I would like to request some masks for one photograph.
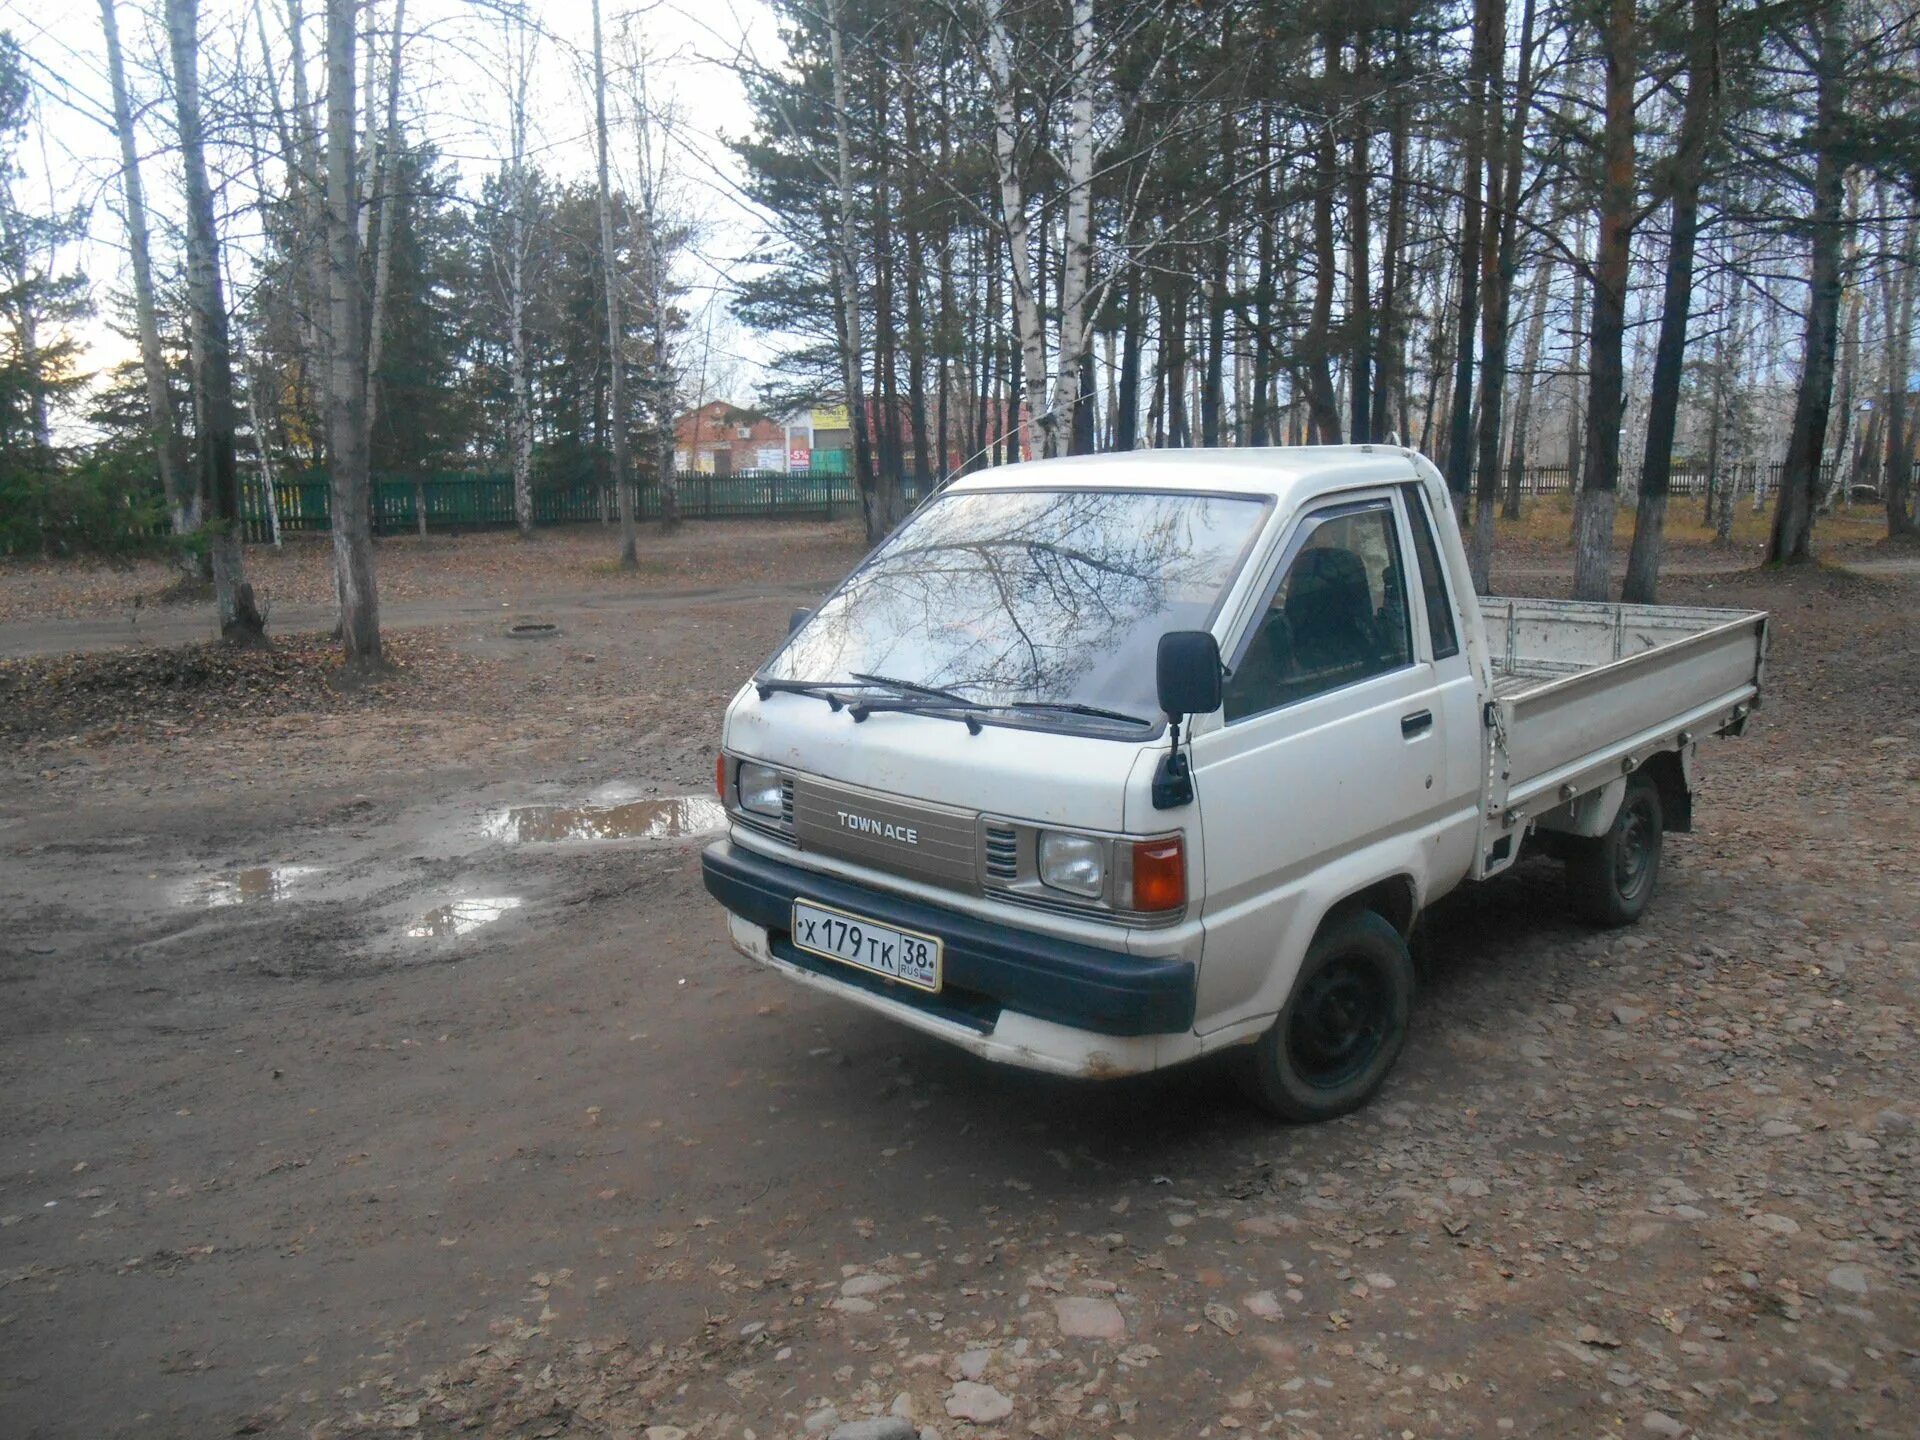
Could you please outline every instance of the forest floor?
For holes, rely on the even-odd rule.
[[[1209,1066],[1095,1086],[1006,1071],[794,986],[734,955],[698,878],[716,720],[726,696],[863,548],[850,526],[695,526],[646,546],[655,572],[618,575],[604,533],[381,544],[378,560],[397,670],[378,685],[341,689],[321,639],[287,638],[257,657],[157,646],[150,631],[166,572],[0,567],[0,655],[0,714],[0,1435],[800,1437],[894,1410],[950,1440],[981,1436],[1910,1434],[1920,1376],[1920,575],[1753,571],[1754,536],[1731,552],[1679,539],[1664,599],[1775,611],[1770,694],[1744,737],[1703,746],[1695,833],[1670,840],[1660,896],[1640,926],[1597,934],[1568,919],[1558,870],[1539,861],[1440,904],[1422,924],[1425,983],[1408,1052],[1372,1107],[1313,1130],[1270,1126]],[[249,558],[280,613],[327,606],[324,546]],[[1565,593],[1565,544],[1547,534],[1503,536],[1497,580],[1512,590]],[[1830,551],[1881,568],[1869,528]],[[507,638],[523,617],[558,624],[552,639]],[[61,632],[98,655],[48,654]]]

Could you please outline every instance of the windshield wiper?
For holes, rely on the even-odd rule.
[[[870,688],[871,682],[856,680],[843,681],[807,680],[755,677],[751,682],[755,687],[760,699],[764,700],[772,693],[791,693],[825,699],[834,711],[840,710],[846,703],[841,696],[833,692],[841,690],[862,690]]]
[[[971,702],[958,698],[944,702],[935,694],[924,699],[913,696],[903,696],[893,699],[861,698],[850,703],[849,712],[856,721],[864,720],[868,714],[885,711],[927,714],[964,721],[972,733],[979,733],[979,716],[1035,712],[1067,714],[1117,721],[1148,729],[1154,721],[1132,714],[1076,702],[1058,701],[1040,701],[993,703]]]
[[[856,672],[846,681],[757,678],[752,681],[763,699],[773,693],[794,693],[824,699],[835,712],[845,707],[858,723],[871,714],[886,712],[921,713],[962,722],[974,734],[981,733],[980,715],[1039,711],[1111,720],[1145,728],[1153,726],[1153,720],[1138,715],[1077,702],[1046,700],[994,703],[973,701],[955,691],[871,673]],[[835,692],[849,690],[863,691],[882,687],[902,692],[893,697],[869,696],[849,698]]]
[[[965,706],[974,703],[955,691],[882,675],[854,672],[848,680],[803,680],[757,677],[752,681],[762,699],[773,693],[793,693],[825,699],[836,712],[847,702],[836,692],[847,690],[863,691],[878,688],[888,688],[908,694]]]
[[[850,703],[847,710],[857,724],[875,713],[894,712],[932,715],[937,718],[952,719],[965,724],[970,734],[979,735],[983,727],[975,709],[996,707],[975,707],[961,697],[943,699],[940,691],[923,696],[905,695],[892,698],[861,698]]]
[[[914,694],[931,697],[963,705],[973,705],[973,701],[953,690],[888,676],[863,672],[850,672],[854,679],[871,684],[883,685]]]
[[[1025,701],[985,707],[1000,710],[1038,710],[1117,720],[1143,727],[1151,727],[1155,721],[1133,714],[1075,702],[1063,701]]]

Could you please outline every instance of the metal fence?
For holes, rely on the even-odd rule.
[[[689,519],[771,518],[826,519],[858,510],[859,494],[852,476],[842,471],[816,470],[797,473],[753,471],[729,475],[681,473],[674,482],[680,516]],[[375,476],[372,512],[374,531],[380,534],[512,527],[515,523],[512,477],[509,472],[436,472],[413,476],[384,473]],[[617,521],[618,505],[612,483],[592,479],[534,486],[534,524],[544,525]],[[277,478],[274,488],[281,533],[326,532],[330,527],[330,489],[324,471]],[[1719,478],[1757,506],[1778,489],[1783,463],[1755,461],[1721,466]],[[265,486],[256,471],[243,476],[243,525],[246,538],[257,542],[272,538]],[[1566,495],[1573,489],[1568,465],[1527,466],[1520,477],[1523,497]],[[1705,496],[1714,479],[1707,467],[1682,465],[1672,472],[1669,492],[1676,496]],[[659,490],[650,480],[628,483],[639,520],[658,520],[661,510]],[[1871,486],[1855,486],[1857,493],[1833,499],[1877,502],[1882,492]],[[1832,491],[1839,468],[1830,462],[1822,470],[1822,489]],[[907,476],[900,487],[909,506],[919,498],[918,486]]]
[[[511,527],[516,523],[512,476],[506,472],[436,472],[415,476],[376,474],[370,506],[376,534]],[[858,506],[858,495],[851,477],[845,473],[815,472],[745,472],[724,476],[697,473],[677,475],[673,487],[682,519],[766,518],[825,519]],[[538,525],[615,521],[620,511],[612,483],[592,480],[533,488],[533,522]],[[324,471],[277,478],[272,491],[282,535],[330,530],[330,484]],[[271,539],[272,523],[265,485],[257,472],[243,476],[242,514],[245,537],[256,542]],[[627,485],[639,520],[657,520],[661,513],[661,493],[650,480]]]
[[[1745,462],[1720,466],[1720,478],[1737,486],[1737,493],[1751,497],[1763,497],[1777,490],[1783,468],[1783,462]],[[1521,491],[1522,496],[1539,496],[1568,493],[1573,489],[1569,466],[1561,464],[1526,467],[1522,472]],[[1713,473],[1706,466],[1675,466],[1669,478],[1669,493],[1678,496],[1705,496],[1712,487]],[[1822,467],[1821,485],[1823,490],[1830,488],[1837,474],[1837,464],[1830,462]],[[1622,482],[1631,482],[1636,476],[1623,471]]]

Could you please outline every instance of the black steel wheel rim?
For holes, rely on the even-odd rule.
[[[1291,1065],[1303,1083],[1318,1089],[1338,1089],[1367,1072],[1385,1047],[1391,1019],[1391,1003],[1387,981],[1378,966],[1363,956],[1341,956],[1330,961],[1308,977],[1289,1017],[1287,1040]]]
[[[1614,853],[1614,878],[1617,891],[1623,899],[1632,900],[1643,889],[1652,871],[1658,847],[1658,834],[1650,806],[1643,797],[1632,797],[1623,805]]]

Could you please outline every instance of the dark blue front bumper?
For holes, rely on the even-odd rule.
[[[769,931],[771,952],[784,962],[988,1033],[1004,1009],[1105,1036],[1130,1037],[1183,1032],[1192,1028],[1196,1001],[1196,967],[1181,959],[1134,956],[1015,929],[794,866],[721,841],[704,850],[703,871],[706,888],[730,912]],[[932,995],[798,949],[790,940],[792,901],[798,896],[827,904],[894,926],[938,936],[943,943],[943,990]]]

